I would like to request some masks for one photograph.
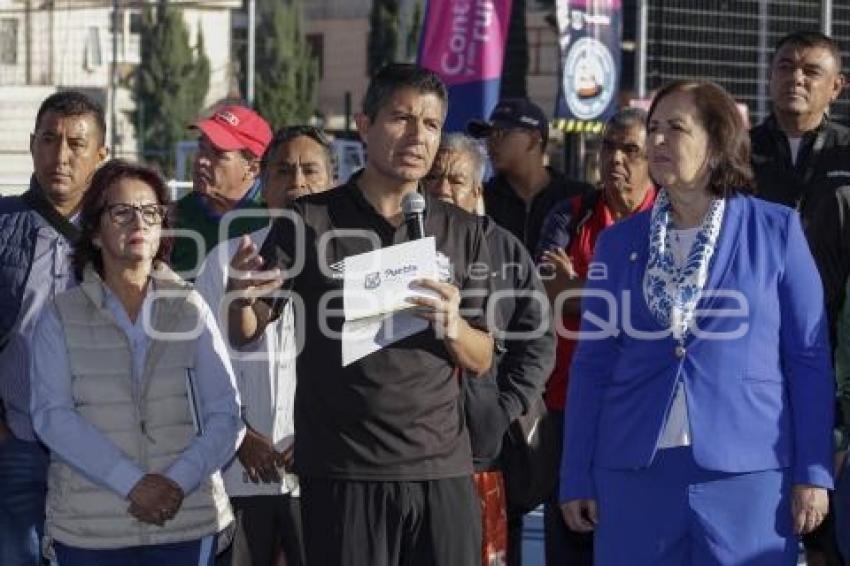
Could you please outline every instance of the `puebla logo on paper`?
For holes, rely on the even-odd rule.
[[[614,60],[607,46],[596,38],[586,37],[577,41],[569,51],[564,66],[563,89],[569,110],[577,119],[586,120],[594,119],[603,113],[613,98],[616,79]]]
[[[364,281],[364,286],[366,290],[373,290],[378,288],[381,284],[381,276],[380,272],[374,272],[366,275]]]

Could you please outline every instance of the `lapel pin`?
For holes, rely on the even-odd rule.
[[[637,260],[638,256],[637,252],[632,252],[629,257],[629,260],[633,262]]]

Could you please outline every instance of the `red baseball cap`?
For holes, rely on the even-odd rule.
[[[236,105],[226,105],[217,110],[213,116],[196,122],[192,127],[199,129],[205,134],[216,148],[222,151],[248,150],[256,157],[262,156],[272,137],[272,131],[268,123],[258,114],[247,107]]]

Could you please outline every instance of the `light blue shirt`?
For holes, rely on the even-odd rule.
[[[37,354],[31,360],[32,390],[31,412],[35,431],[55,455],[60,457],[94,483],[104,486],[125,497],[146,472],[76,411],[72,391],[72,379],[64,332],[55,306],[51,305],[43,311],[32,338],[32,347]],[[196,387],[203,425],[203,433],[195,438],[163,474],[180,485],[186,495],[196,489],[202,481],[226,464],[233,456],[243,433],[243,427],[239,412],[240,403],[233,373],[225,345],[209,308],[203,303],[201,311],[202,331],[197,340],[195,359]],[[143,324],[144,313],[140,313],[135,323],[131,322],[123,306],[105,286],[106,304],[118,327],[126,334],[132,353],[132,380],[139,386],[150,341]],[[150,310],[150,292],[144,300],[142,308]]]

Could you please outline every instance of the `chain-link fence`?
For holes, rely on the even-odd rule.
[[[683,78],[698,78],[712,80],[724,86],[740,101],[748,105],[752,122],[757,123],[769,113],[768,75],[771,55],[776,41],[786,33],[796,30],[821,30],[822,2],[818,0],[704,0],[698,2],[687,0],[648,0],[647,87],[650,92],[671,80]],[[835,1],[832,9],[833,35],[841,44],[845,67],[850,60],[850,2]],[[846,120],[850,114],[850,100],[846,93],[833,107],[833,114],[840,120]]]

